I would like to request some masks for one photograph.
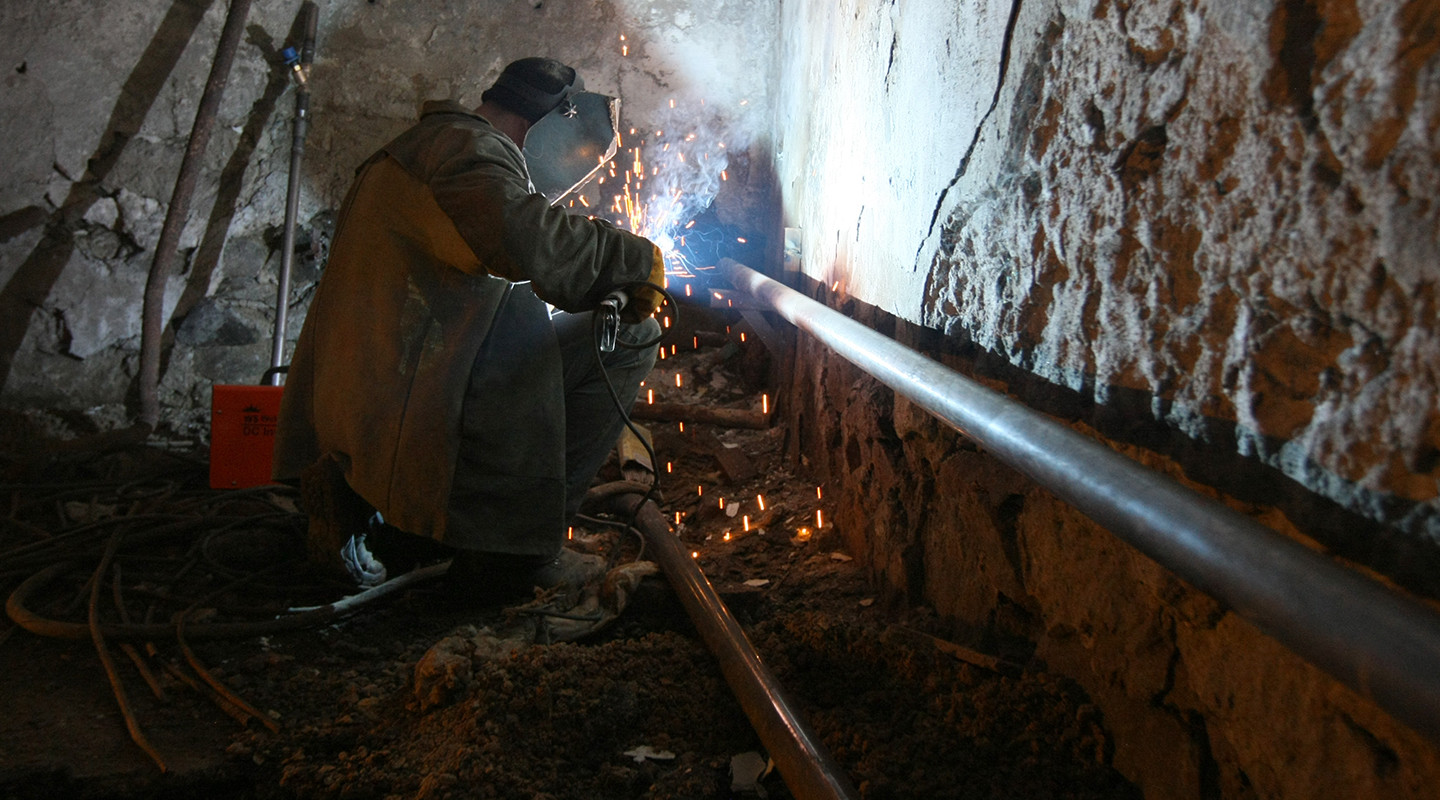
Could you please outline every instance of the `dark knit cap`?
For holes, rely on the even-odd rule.
[[[482,94],[482,101],[493,102],[523,117],[533,124],[559,105],[570,89],[583,90],[583,82],[572,68],[554,59],[539,57],[530,57],[517,60],[506,66],[494,84]]]

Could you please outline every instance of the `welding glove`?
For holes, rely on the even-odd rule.
[[[663,301],[663,295],[655,288],[639,284],[634,284],[626,289],[630,300],[620,314],[623,321],[630,323],[638,323],[651,316],[658,310]],[[659,248],[652,246],[652,268],[646,282],[659,286],[664,286],[665,274],[665,262],[663,254]]]

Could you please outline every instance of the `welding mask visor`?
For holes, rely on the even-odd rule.
[[[604,95],[582,91],[571,91],[552,110],[532,125],[526,135],[523,149],[533,186],[554,205],[571,192],[579,189],[602,167],[614,157],[618,149],[619,99]]]

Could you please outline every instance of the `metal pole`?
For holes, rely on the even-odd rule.
[[[729,259],[723,266],[732,282],[866,372],[966,435],[1189,583],[1223,603],[1281,643],[1432,740],[1440,742],[1440,613],[1261,525],[1004,396],[990,390],[815,301]]]
[[[280,385],[280,373],[277,368],[284,364],[285,338],[288,320],[288,306],[298,211],[302,162],[305,149],[305,139],[308,128],[308,111],[310,95],[308,84],[308,72],[314,56],[318,11],[314,3],[306,1],[301,10],[305,23],[305,37],[297,62],[293,67],[297,83],[295,95],[295,111],[282,242],[281,261],[278,279],[275,321],[273,335],[269,379],[271,385]]]
[[[252,0],[232,0],[219,40],[214,60],[193,121],[191,135],[185,151],[144,290],[142,313],[142,335],[138,386],[140,405],[140,422],[152,430],[158,424],[159,412],[158,391],[162,334],[164,326],[164,294],[178,251],[178,243],[188,216],[190,201],[200,172],[202,158],[212,131],[215,118],[244,28]]]
[[[833,760],[795,710],[787,694],[754,649],[744,631],[689,554],[683,550],[659,509],[651,502],[644,502],[634,523],[646,540],[646,554],[660,565],[705,642],[719,662],[723,674],[761,740],[775,762],[791,793],[800,800],[831,800],[858,797],[845,772]]]

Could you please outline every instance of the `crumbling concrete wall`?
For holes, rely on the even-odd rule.
[[[823,299],[1132,455],[1258,516],[1269,526],[1360,564],[1427,598],[1440,597],[1440,335],[1434,286],[1440,246],[1440,144],[1440,2],[1073,0],[950,3],[900,0],[886,4],[800,2],[786,5],[776,134],[787,225],[800,227],[807,287]],[[1031,643],[1036,655],[1085,684],[1116,732],[1114,761],[1153,797],[1425,797],[1439,776],[1435,749],[1025,481],[833,357],[803,345],[792,391],[798,453],[840,486],[838,526],[896,601],[933,603],[966,636]]]
[[[49,415],[70,430],[125,425],[134,414],[143,287],[228,4],[217,0],[150,0],[120,3],[17,0],[0,5],[0,127],[9,157],[0,161],[0,396],[6,406]],[[622,97],[622,125],[648,144],[660,129],[704,126],[731,134],[729,156],[744,162],[752,148],[765,146],[752,120],[769,118],[765,83],[748,77],[769,73],[774,9],[760,0],[551,2],[508,0],[480,4],[458,0],[320,2],[317,58],[311,74],[311,123],[303,174],[288,340],[293,341],[326,256],[334,215],[358,163],[413,121],[423,100],[453,98],[471,106],[510,59],[546,54],[576,66],[592,90]],[[278,51],[295,40],[299,0],[254,0],[180,243],[179,270],[167,287],[167,334],[161,386],[162,426],[176,434],[205,436],[212,383],[256,383],[269,363],[291,138],[292,87]],[[746,204],[747,186],[716,200],[722,215]]]

